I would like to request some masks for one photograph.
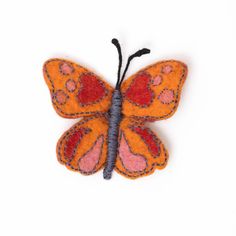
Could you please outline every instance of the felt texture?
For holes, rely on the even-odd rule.
[[[104,81],[98,76],[94,74],[89,70],[79,65],[67,60],[59,59],[56,58],[46,61],[43,67],[44,78],[50,90],[53,105],[57,113],[61,116],[65,118],[76,118],[93,115],[94,114],[107,112],[110,107],[113,88]]]
[[[90,117],[86,117],[77,123],[62,135],[57,144],[57,157],[60,163],[66,166],[68,169],[80,172],[81,173],[87,175],[93,174],[103,167],[106,160],[107,152],[107,142],[105,142],[107,135],[108,124],[106,117],[96,116],[92,116]]]
[[[121,85],[122,102],[121,107],[122,118],[119,126],[117,155],[114,170],[125,177],[133,179],[151,174],[157,169],[162,169],[166,166],[168,159],[168,152],[159,138],[149,128],[145,127],[145,123],[168,118],[176,111],[180,98],[181,90],[187,74],[187,66],[179,61],[170,60],[159,62],[143,69],[126,80]],[[67,118],[76,118],[83,117],[83,119],[66,131],[59,140],[57,146],[57,156],[60,163],[64,165],[69,169],[87,175],[92,174],[103,168],[107,161],[108,145],[109,110],[112,104],[112,97],[114,89],[99,77],[87,69],[70,61],[59,59],[51,59],[46,62],[43,69],[44,77],[50,91],[53,105],[57,113],[61,116]]]
[[[147,67],[141,70],[123,82],[121,89],[123,96],[123,107],[122,111],[125,116],[134,116],[138,119],[145,119],[149,121],[152,121],[165,119],[173,115],[177,108],[180,98],[181,90],[187,75],[187,67],[184,63],[177,61],[172,60],[168,61],[162,61]],[[148,96],[148,102],[141,108],[139,101],[147,101]],[[140,77],[145,77],[145,82],[139,82]]]
[[[119,149],[118,156],[116,161],[115,170],[116,171],[126,177],[134,179],[143,176],[149,175],[155,171],[155,169],[162,169],[166,166],[168,159],[168,153],[164,145],[160,140],[149,128],[145,127],[143,122],[140,122],[134,119],[130,119],[126,117],[121,120],[120,126],[120,144]],[[126,164],[122,159],[121,155],[125,155],[121,151],[124,140],[122,143],[121,141],[124,136],[126,141],[129,148],[126,147],[126,156],[131,154],[140,156],[144,158],[146,162],[146,166],[144,170],[134,171],[135,162],[132,168],[130,168]],[[139,131],[142,130],[142,132]]]

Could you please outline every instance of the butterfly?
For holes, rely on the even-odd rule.
[[[154,132],[145,126],[145,122],[153,122],[159,120],[166,119],[173,115],[177,108],[180,98],[181,90],[187,75],[187,67],[184,63],[174,60],[161,61],[153,64],[139,71],[124,81],[125,76],[131,61],[135,58],[150,53],[149,49],[144,48],[129,56],[126,66],[121,76],[122,60],[121,46],[116,38],[111,41],[117,48],[119,58],[119,62],[116,86],[113,88],[101,78],[89,70],[82,66],[70,61],[62,59],[51,59],[45,62],[43,69],[44,77],[51,94],[52,103],[56,111],[61,117],[73,119],[83,118],[62,135],[57,144],[57,155],[59,162],[71,170],[79,172],[85,175],[90,175],[104,168],[103,173],[104,179],[111,179],[113,170],[126,177],[134,179],[143,176],[149,175],[157,169],[162,169],[166,166],[168,159],[168,153],[162,142]]]

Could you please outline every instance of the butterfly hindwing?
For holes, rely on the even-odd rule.
[[[57,155],[59,162],[65,165],[68,169],[80,172],[80,173],[88,175],[96,172],[103,167],[106,159],[107,151],[107,144],[106,139],[108,126],[106,117],[96,116],[98,117],[93,116],[84,118],[64,133],[58,142],[57,147]]]
[[[150,129],[146,127],[141,123],[134,122],[127,118],[124,118],[121,123],[120,128],[119,141],[119,145],[116,163],[115,170],[126,177],[131,178],[137,178],[143,176],[148,175],[152,173],[157,169],[162,169],[166,166],[168,158],[168,154],[163,144],[160,140]]]
[[[151,121],[164,119],[170,117],[174,113],[177,108],[179,102],[181,90],[184,82],[187,75],[187,67],[184,63],[177,61],[172,60],[166,61],[159,62],[143,69],[123,82],[121,89],[123,97],[122,113],[126,116],[130,117],[130,116],[142,119]]]
[[[79,65],[67,60],[59,59],[51,59],[46,61],[43,68],[44,76],[46,82],[50,90],[52,99],[53,105],[58,114],[66,118],[77,118],[83,116],[88,116],[94,114],[107,112],[110,106],[113,88],[104,81],[98,76],[93,73],[87,69]]]

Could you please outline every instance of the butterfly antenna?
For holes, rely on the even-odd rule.
[[[122,64],[122,55],[121,48],[119,42],[116,38],[113,38],[111,42],[116,46],[118,52],[119,58],[118,72],[117,76],[117,80],[116,87],[114,88],[118,89],[119,88],[120,80],[120,76]]]
[[[150,49],[144,48],[140,50],[130,56],[129,57],[124,71],[121,79],[118,85],[118,87],[119,89],[125,77],[127,71],[129,67],[131,61],[136,57],[141,57],[143,55],[148,54],[152,51],[148,50]]]

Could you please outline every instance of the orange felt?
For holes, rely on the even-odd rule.
[[[50,91],[54,108],[59,115],[66,118],[72,118],[85,117],[64,133],[58,142],[57,147],[57,156],[60,163],[64,165],[69,169],[87,175],[95,173],[103,167],[107,158],[107,134],[109,125],[108,112],[110,108],[112,96],[114,89],[96,75],[83,67],[67,60],[59,59],[52,59],[45,62],[43,70],[45,79]],[[168,159],[168,153],[160,139],[149,129],[145,127],[145,122],[166,119],[175,113],[180,99],[181,90],[187,74],[187,69],[186,65],[178,61],[171,60],[159,62],[143,69],[123,82],[121,89],[123,98],[122,109],[122,119],[120,125],[119,138],[118,143],[124,137],[128,146],[122,150],[129,152],[128,156],[123,153],[126,158],[128,165],[123,163],[118,148],[115,166],[115,171],[124,176],[133,179],[151,174],[157,169],[162,169],[166,166]],[[130,171],[135,169],[128,158],[135,157],[141,164],[136,168],[142,171]],[[143,169],[142,158],[144,158],[146,163],[145,169]],[[130,166],[130,169],[125,167]],[[90,86],[92,84],[96,86]]]
[[[122,113],[126,116],[134,116],[138,119],[145,119],[151,121],[165,119],[173,115],[177,108],[180,98],[181,91],[182,87],[187,75],[187,66],[183,63],[178,61],[170,60],[156,63],[141,70],[123,82],[121,89],[123,94],[123,98]],[[147,89],[150,90],[153,96],[152,101],[149,105],[145,107],[141,107],[131,101],[126,97],[126,93],[131,85],[140,74],[145,74],[150,76],[150,81]],[[174,95],[173,100],[168,104],[163,102],[169,100],[171,92]],[[137,96],[143,96],[140,92],[144,88],[137,88],[136,90]],[[163,91],[164,93],[165,96],[163,96]]]
[[[87,117],[78,122],[62,135],[57,144],[57,157],[60,163],[66,166],[68,169],[80,172],[80,173],[88,175],[96,172],[103,167],[106,159],[107,151],[107,143],[106,141],[108,125],[105,117],[95,116],[90,116],[92,117]],[[79,164],[81,160],[96,144],[97,141],[101,136],[103,141],[101,148],[101,152],[100,155],[99,160],[94,169],[87,172],[84,171],[79,168]],[[69,158],[66,156],[66,152],[69,138],[77,131],[82,128],[88,130],[83,136],[74,149],[74,153],[73,158]]]
[[[155,137],[158,141],[160,148],[160,153],[158,157],[154,157],[151,153],[150,150],[145,142],[137,133],[132,130],[132,127],[144,127],[144,124],[128,118],[124,118],[121,123],[120,128],[120,139],[123,132],[129,145],[131,151],[136,154],[141,155],[146,158],[147,166],[143,171],[136,172],[132,172],[128,171],[122,163],[121,159],[118,152],[118,154],[115,169],[116,171],[126,177],[134,179],[139,177],[146,176],[151,174],[157,169],[162,169],[166,166],[168,159],[168,153],[164,146],[164,145],[157,136]]]
[[[105,95],[101,98],[91,104],[84,106],[80,104],[78,98],[78,94],[82,89],[80,81],[80,77],[89,74],[96,76],[87,69],[77,64],[67,60],[60,59],[51,59],[45,62],[43,69],[44,77],[50,91],[53,105],[57,113],[61,116],[67,118],[75,118],[92,115],[92,114],[101,113],[107,112],[111,104],[111,100],[113,88],[104,81],[98,76],[96,77],[105,89]],[[92,88],[94,93],[96,93],[96,89]]]

